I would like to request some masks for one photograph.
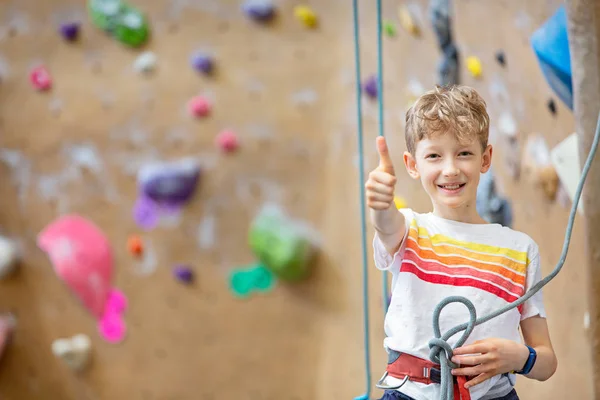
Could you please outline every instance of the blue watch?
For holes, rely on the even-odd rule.
[[[525,375],[529,373],[530,373],[534,366],[537,358],[537,353],[534,348],[531,347],[526,345],[526,346],[529,350],[529,356],[522,370],[518,371],[515,371],[516,374],[520,374]]]

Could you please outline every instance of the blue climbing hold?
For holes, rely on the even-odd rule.
[[[354,398],[354,400],[369,400],[369,396],[366,394],[364,394],[360,396]]]
[[[566,11],[564,6],[560,6],[553,16],[548,19],[539,29],[535,31],[531,37],[531,44],[539,62],[542,72],[550,86],[561,100],[572,110],[573,108],[572,77],[570,59],[570,54],[567,29],[567,18]]]

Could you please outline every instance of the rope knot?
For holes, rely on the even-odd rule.
[[[456,343],[454,348],[462,346],[466,341],[474,328],[476,320],[476,310],[472,302],[465,297],[455,296],[445,298],[436,307],[433,314],[433,327],[435,337],[428,342],[430,352],[429,357],[432,362],[440,365],[441,371],[441,388],[442,400],[448,400],[452,399],[453,387],[453,378],[451,374],[451,369],[458,366],[451,361],[453,354],[453,347],[447,342],[449,338],[461,331],[464,331]],[[442,335],[440,329],[440,316],[443,308],[452,303],[463,303],[468,309],[470,316],[468,323],[464,323],[451,329]]]

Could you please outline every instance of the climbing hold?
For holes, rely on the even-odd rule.
[[[441,86],[454,85],[459,83],[459,53],[452,36],[452,20],[450,17],[450,3],[447,1],[436,1],[431,3],[430,14],[431,23],[440,49],[442,54],[442,57],[438,65],[438,84]]]
[[[478,78],[482,75],[482,66],[481,62],[478,57],[474,56],[470,56],[466,58],[467,68],[473,77]]]
[[[124,1],[120,0],[88,0],[88,9],[93,23],[100,28],[122,43],[131,47],[138,47],[145,43],[149,36],[150,31],[146,17],[136,8]]]
[[[398,209],[402,209],[407,207],[407,204],[404,198],[395,196],[394,199],[395,207]]]
[[[150,51],[146,51],[139,55],[134,62],[133,68],[136,72],[141,73],[147,73],[152,71],[155,69],[157,62],[157,58],[156,54]]]
[[[512,227],[512,209],[510,200],[500,196],[497,192],[495,181],[495,177],[491,168],[487,173],[482,174],[477,190],[477,197],[476,204],[477,212],[489,223],[497,223],[508,227]]]
[[[78,334],[72,337],[57,339],[52,342],[52,353],[57,357],[63,360],[68,367],[76,371],[82,370],[89,364],[91,353],[91,340],[86,334]]]
[[[420,34],[420,30],[414,19],[412,14],[409,9],[405,6],[398,6],[398,16],[400,23],[404,30],[411,34],[416,36]]]
[[[30,80],[35,89],[40,91],[44,91],[50,89],[52,85],[52,80],[50,75],[47,69],[43,66],[37,66],[31,71],[30,76]]]
[[[548,109],[552,115],[556,115],[557,111],[556,105],[553,99],[549,99],[547,103],[547,104]]]
[[[180,281],[187,284],[192,283],[194,279],[194,275],[192,269],[187,266],[183,265],[178,265],[173,268],[173,273],[176,278]]]
[[[20,258],[18,250],[16,244],[11,240],[5,237],[0,236],[0,279],[4,279],[10,275],[14,272],[18,264]]]
[[[191,199],[195,192],[200,178],[200,166],[196,159],[192,158],[184,158],[180,160],[167,162],[156,162],[144,165],[139,171],[137,176],[138,186],[142,194],[149,199],[160,204],[167,204],[171,206],[179,206]]]
[[[109,242],[101,230],[90,221],[77,215],[68,215],[59,218],[47,226],[38,236],[38,245],[49,257],[57,274],[81,300],[91,313],[98,317],[103,315],[107,298],[109,294],[113,271],[113,256]]]
[[[126,326],[120,314],[115,312],[107,312],[103,318],[99,321],[98,325],[98,329],[102,336],[107,342],[112,343],[117,343],[123,340],[125,336],[126,332]]]
[[[234,294],[237,297],[243,298],[248,297],[254,288],[253,286],[253,282],[251,278],[252,274],[245,270],[234,270],[230,275],[229,285],[230,289]]]
[[[353,399],[355,400],[369,400],[369,396],[367,394],[363,394],[363,395],[358,396]]]
[[[496,59],[501,66],[505,66],[506,64],[505,55],[503,51],[498,51],[495,56]]]
[[[578,135],[575,131],[552,149],[550,154],[551,158],[551,162],[558,175],[560,183],[564,190],[567,200],[573,201],[576,193],[577,187],[581,177],[581,167],[579,155],[579,144]],[[578,202],[578,211],[583,215],[584,210],[582,201]]]
[[[275,278],[272,272],[263,265],[262,264],[258,264],[251,270],[253,279],[254,285],[255,290],[262,292],[266,292],[272,289],[275,282]]]
[[[539,133],[529,134],[526,140],[525,148],[523,154],[522,168],[525,175],[530,178],[531,183],[542,187],[544,193],[549,200],[554,200],[558,189],[559,181],[558,175],[552,164],[551,155],[545,139],[543,135]]]
[[[188,105],[188,110],[191,115],[199,117],[205,117],[209,115],[211,111],[212,107],[209,101],[205,97],[201,96],[196,96],[189,100]]]
[[[275,15],[275,8],[271,0],[246,0],[242,6],[242,10],[246,13],[247,16],[258,22],[262,22],[263,23],[271,21]]]
[[[194,69],[207,75],[211,74],[214,69],[214,62],[212,58],[207,53],[199,52],[192,55],[191,60],[191,64]]]
[[[60,32],[64,39],[68,41],[73,41],[77,40],[79,33],[79,24],[74,22],[69,22],[71,23],[66,23],[61,25],[60,28]]]
[[[125,333],[125,324],[120,318],[120,313],[112,308],[117,298],[123,304],[124,295],[112,286],[113,268],[114,261],[111,247],[106,237],[98,227],[90,221],[78,215],[66,215],[60,217],[47,226],[38,236],[37,241],[38,245],[49,257],[57,275],[79,299],[84,306],[97,318],[99,330],[103,338],[112,343],[122,340]],[[105,330],[106,322],[119,319],[119,329]]]
[[[568,18],[565,5],[563,3],[556,11],[544,24],[533,33],[530,39],[531,45],[536,55],[542,72],[547,82],[561,101],[565,103],[569,109],[573,110],[573,83],[568,28]]]
[[[217,136],[215,140],[216,145],[224,152],[233,152],[238,148],[239,144],[238,138],[234,132],[230,130],[222,130]]]
[[[367,78],[363,84],[363,90],[367,96],[373,99],[377,99],[379,91],[378,88],[378,81],[377,76],[369,76],[371,77]]]
[[[308,230],[300,224],[284,215],[279,209],[269,206],[262,209],[252,222],[249,233],[249,243],[252,250],[263,265],[280,278],[289,281],[296,281],[304,278],[308,275],[311,261],[314,254],[313,245],[309,239]]]
[[[138,256],[142,254],[144,249],[142,240],[139,236],[135,235],[133,235],[128,238],[127,243],[127,248],[129,252],[133,255]]]
[[[395,25],[390,21],[384,21],[383,24],[383,31],[387,36],[392,37],[396,35],[397,31]]]
[[[316,26],[318,20],[316,15],[314,11],[308,6],[300,5],[294,6],[294,14],[296,18],[300,21],[307,27],[312,28]]]
[[[246,267],[233,270],[230,276],[229,286],[236,297],[245,298],[249,296],[252,292],[256,291],[264,293],[270,291],[274,286],[276,280],[272,272],[261,263],[257,263]]]

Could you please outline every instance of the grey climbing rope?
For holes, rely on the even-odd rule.
[[[474,327],[490,320],[524,303],[555,277],[560,271],[566,259],[571,238],[575,218],[583,187],[595,155],[600,139],[600,112],[599,114],[595,134],[588,157],[582,171],[582,175],[575,194],[567,226],[563,248],[559,261],[551,273],[532,287],[520,298],[514,302],[496,311],[477,319],[475,308],[471,301],[463,297],[457,296],[448,297],[441,301],[436,307],[433,314],[433,326],[435,338],[429,341],[430,352],[429,357],[431,361],[441,365],[441,395],[440,400],[453,400],[453,377],[450,369],[457,368],[456,364],[451,361],[453,354],[453,348],[447,343],[448,339],[459,332],[464,331],[454,348],[462,346],[468,338]],[[444,307],[455,302],[463,303],[468,309],[470,316],[469,322],[454,327],[442,335],[440,330],[439,317]]]

